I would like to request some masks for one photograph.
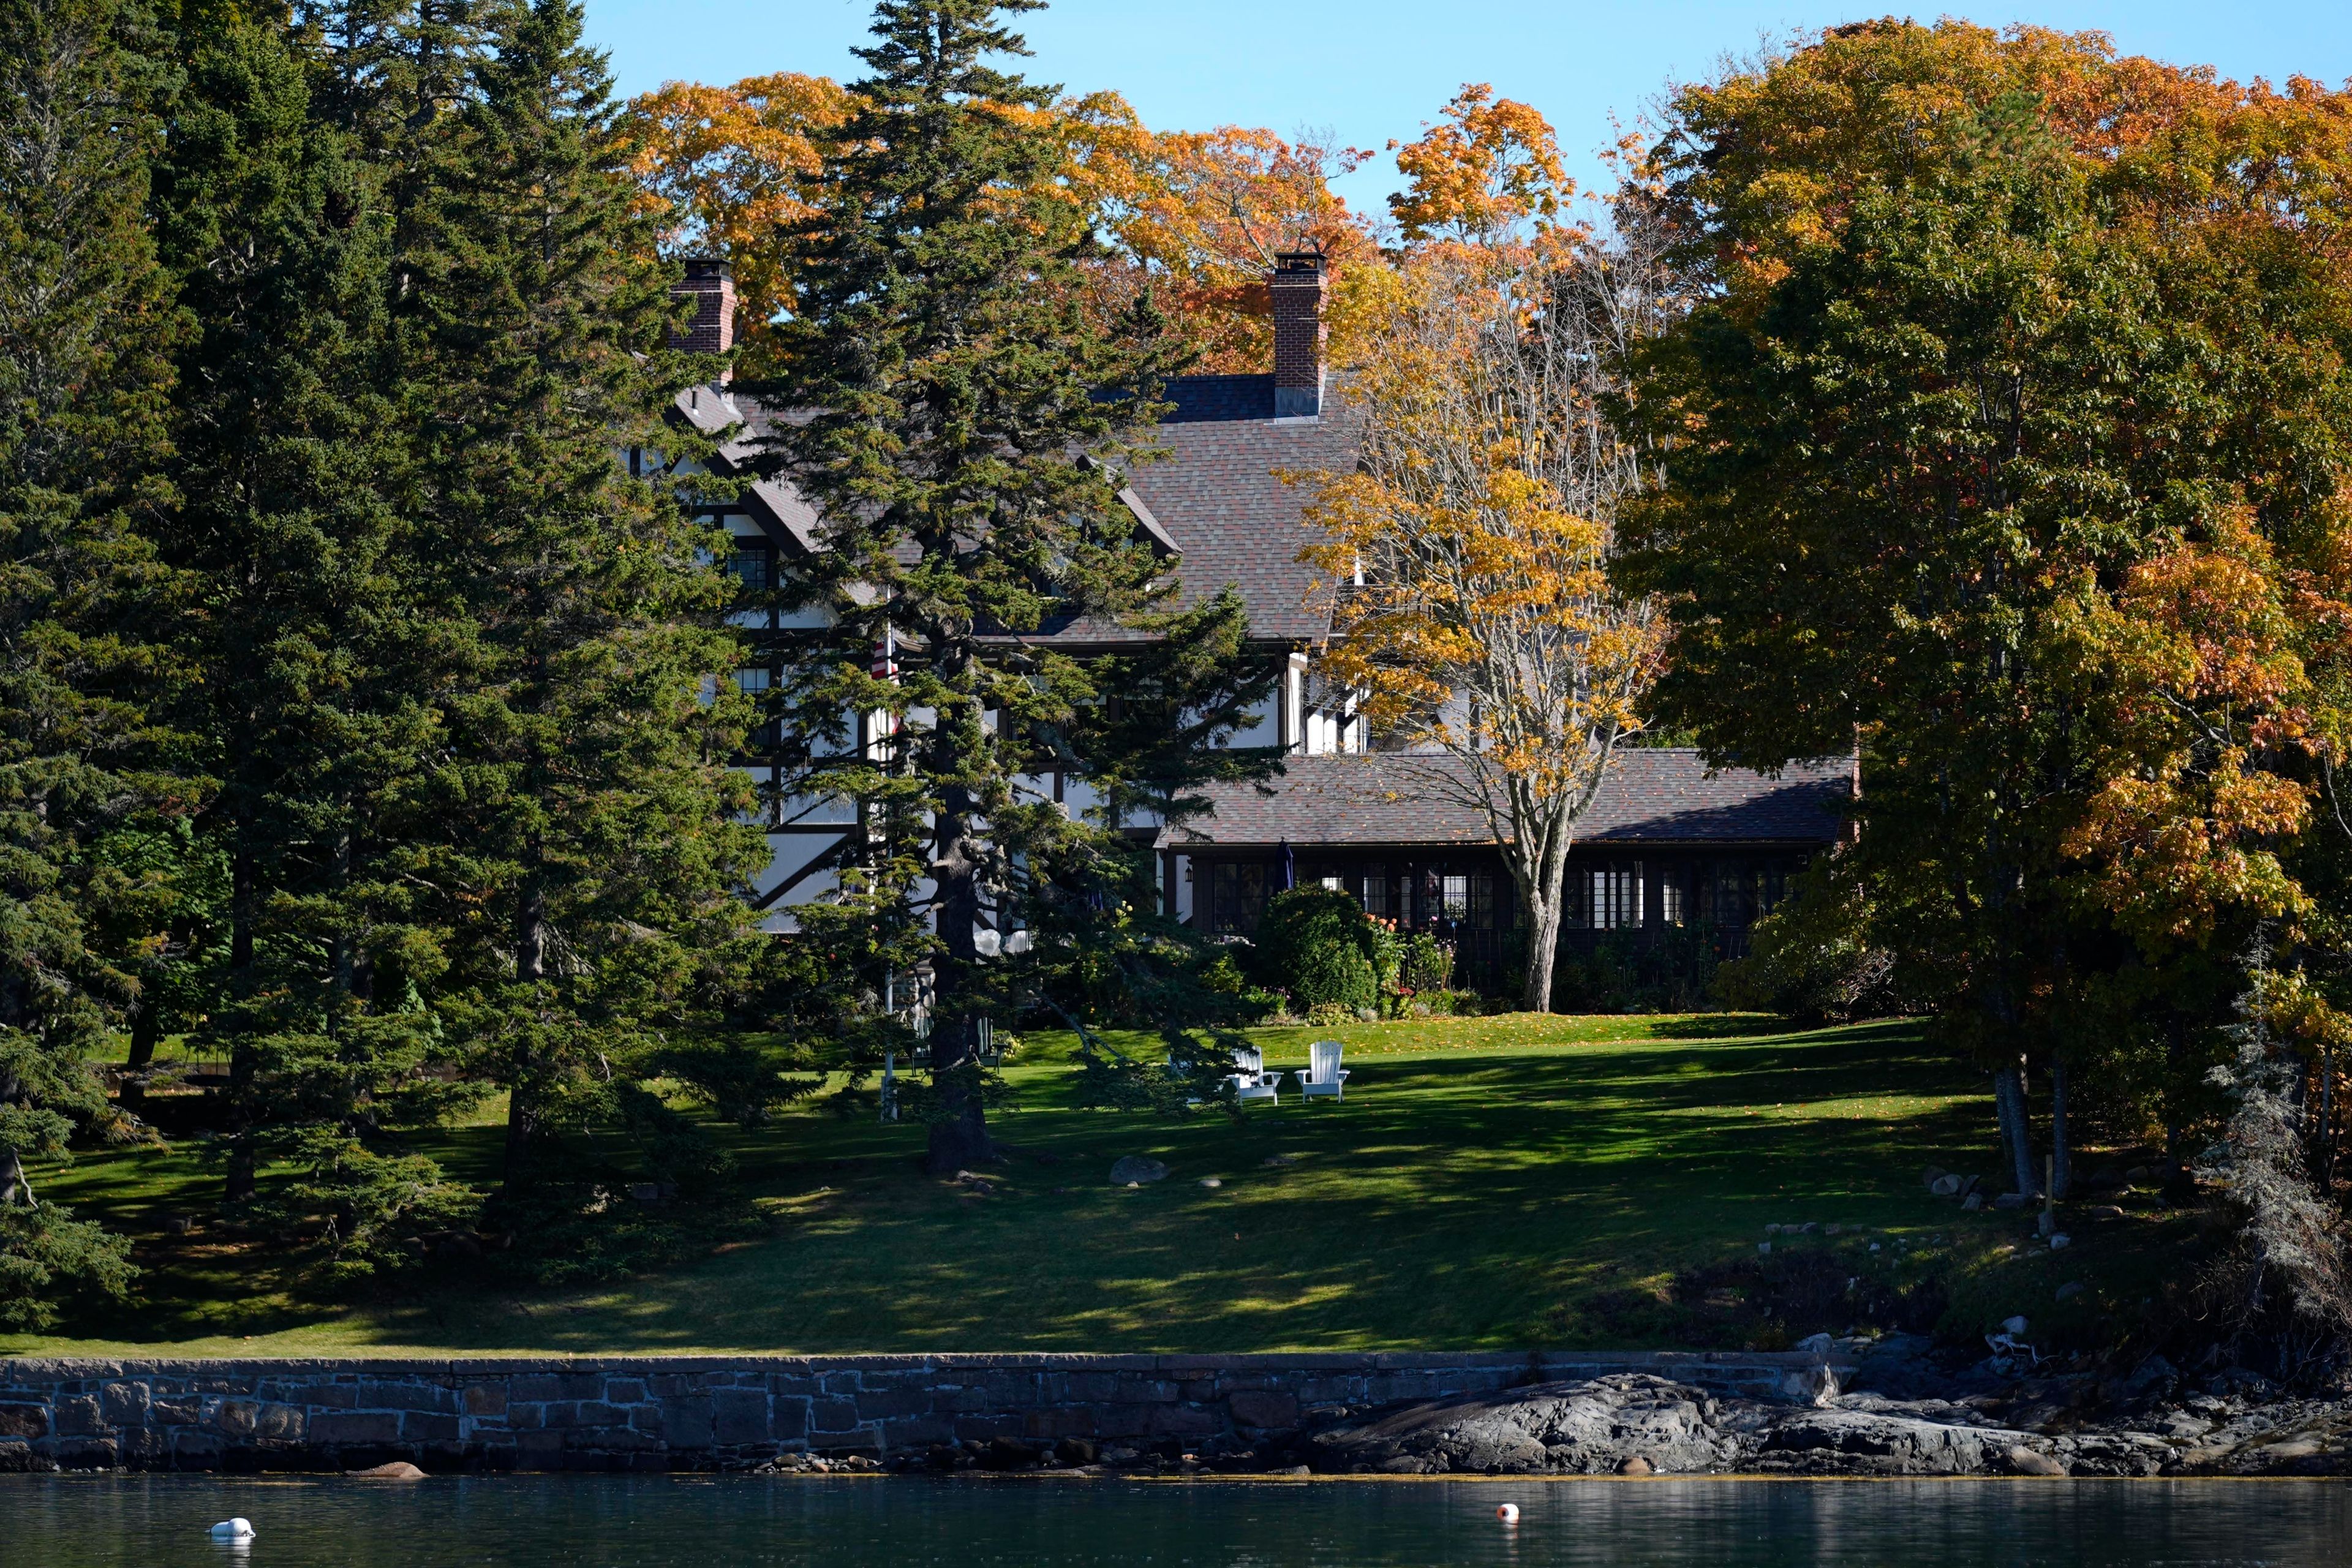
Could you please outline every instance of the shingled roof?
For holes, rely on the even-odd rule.
[[[1301,515],[1307,492],[1277,478],[1278,473],[1352,468],[1358,430],[1334,386],[1320,418],[1274,419],[1272,375],[1177,377],[1164,391],[1174,410],[1154,437],[1169,458],[1134,466],[1127,494],[1141,531],[1157,549],[1170,552],[1187,602],[1197,602],[1230,584],[1241,592],[1255,637],[1291,643],[1321,639],[1329,630],[1328,601],[1309,602],[1314,574],[1297,558],[1313,538]],[[732,471],[754,459],[775,416],[749,396],[698,386],[678,395],[678,413],[709,435],[741,426],[719,455],[721,470]],[[741,503],[767,536],[787,551],[818,548],[818,519],[788,480],[770,477],[750,489]],[[1138,634],[1087,620],[1050,624],[1026,640],[1081,644],[1121,642]]]
[[[1377,753],[1289,758],[1283,776],[1265,784],[1222,784],[1209,788],[1213,814],[1160,836],[1161,849],[1268,848],[1286,841],[1293,846],[1417,847],[1473,846],[1493,842],[1484,815],[1462,803],[1463,763],[1444,755]],[[1580,845],[1664,846],[1727,843],[1820,847],[1836,840],[1852,792],[1852,761],[1841,758],[1793,763],[1776,777],[1737,767],[1710,771],[1699,752],[1685,749],[1633,748],[1621,752],[1576,835]]]

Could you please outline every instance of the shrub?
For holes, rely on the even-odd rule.
[[[1872,942],[1870,901],[1844,858],[1833,855],[1818,858],[1791,885],[1790,895],[1750,928],[1748,956],[1722,964],[1716,980],[1716,994],[1724,1005],[1736,1009],[1778,1013],[1806,1026],[1893,1015],[1907,1011],[1895,985],[1891,955]]]
[[[1401,991],[1412,994],[1444,990],[1452,978],[1455,955],[1454,945],[1426,932],[1414,934],[1403,942],[1396,984]]]
[[[1376,944],[1374,929],[1353,897],[1340,890],[1310,886],[1280,893],[1269,901],[1256,936],[1255,953],[1261,984],[1287,993],[1293,1011],[1306,1015],[1319,1005],[1335,1004],[1349,1011],[1377,1005],[1379,988],[1373,964]]]

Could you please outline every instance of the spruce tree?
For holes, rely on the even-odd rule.
[[[742,713],[715,537],[693,512],[680,463],[694,437],[664,419],[681,386],[715,367],[666,348],[679,310],[615,141],[604,61],[580,44],[581,13],[569,0],[511,0],[485,14],[488,49],[443,154],[437,247],[443,265],[417,297],[437,392],[429,445],[442,572],[470,608],[467,683],[448,706],[452,762],[437,781],[451,836],[442,879],[468,891],[458,971],[478,1069],[509,1095],[501,1211],[556,1271],[618,1266],[635,1243],[594,1218],[625,1179],[692,1183],[713,1168],[692,1129],[642,1082],[711,1020],[741,953],[747,914],[736,895],[763,852],[742,774],[730,768]],[[638,451],[634,475],[614,453]]]
[[[360,1272],[411,1252],[406,1239],[461,1219],[471,1199],[402,1137],[438,1120],[468,1091],[440,1070],[457,1054],[425,998],[448,959],[418,835],[439,836],[419,796],[426,763],[445,750],[436,699],[453,686],[457,637],[420,570],[413,388],[403,380],[388,318],[388,226],[352,136],[315,111],[312,71],[285,26],[230,16],[189,32],[186,73],[155,189],[156,226],[194,332],[183,349],[174,426],[177,504],[156,531],[159,547],[199,584],[175,631],[184,658],[205,674],[188,710],[218,786],[201,825],[228,866],[227,932],[204,1026],[232,1064],[222,1140],[228,1200],[286,1222],[324,1215],[332,1270]],[[294,1161],[295,1180],[266,1191],[260,1176],[271,1161]]]
[[[79,1287],[119,1294],[130,1276],[123,1242],[37,1198],[23,1162],[61,1158],[74,1131],[112,1120],[88,1058],[135,997],[136,981],[93,931],[142,891],[91,852],[106,834],[164,812],[173,791],[152,773],[157,738],[147,710],[161,663],[141,632],[167,613],[169,583],[129,526],[133,510],[157,499],[152,482],[173,325],[168,286],[140,221],[165,63],[140,10],[114,0],[7,0],[0,5],[0,1327],[39,1328],[53,1321],[59,1298]]]
[[[1123,331],[1100,331],[1076,308],[1076,269],[1093,250],[1088,214],[1060,183],[1061,151],[1039,116],[1055,92],[992,67],[988,58],[1027,52],[997,16],[1039,8],[1032,0],[883,0],[847,121],[829,132],[817,214],[794,235],[800,314],[778,332],[782,371],[767,396],[811,416],[775,429],[773,459],[821,513],[824,549],[796,569],[793,595],[825,611],[829,625],[792,647],[786,727],[805,764],[798,789],[857,798],[867,821],[848,855],[839,900],[802,910],[803,930],[825,942],[848,926],[913,934],[935,978],[929,1168],[940,1173],[992,1157],[977,1048],[980,1022],[1039,1004],[1082,1022],[1088,995],[1139,1006],[1171,1031],[1199,1017],[1200,988],[1163,984],[1199,957],[1156,913],[1147,861],[1127,836],[1202,776],[1265,763],[1216,749],[1257,678],[1192,652],[1212,646],[1240,655],[1239,605],[1230,599],[1171,617],[1164,578],[1116,493],[1148,437],[1157,384],[1178,359],[1145,308]],[[1141,616],[1160,642],[1093,670],[1027,638],[1090,617],[1118,640]],[[1075,813],[1022,783],[1045,766],[1098,784],[1099,805]],[[1130,710],[1155,721],[1149,738],[1127,729]]]

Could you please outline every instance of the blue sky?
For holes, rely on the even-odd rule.
[[[1076,90],[1118,89],[1153,127],[1201,129],[1224,123],[1328,130],[1348,144],[1379,149],[1391,138],[1409,139],[1465,81],[1491,81],[1501,95],[1530,101],[1554,123],[1581,184],[1598,181],[1592,152],[1611,140],[1612,115],[1629,121],[1670,81],[1707,76],[1718,62],[1801,29],[1885,14],[1887,5],[1688,0],[1647,5],[1564,0],[1062,0],[1019,21],[1035,54],[1024,74]],[[871,0],[585,0],[591,40],[609,50],[620,89],[635,93],[672,79],[719,81],[784,68],[852,79],[861,68],[847,51],[866,34]],[[1989,25],[2017,22],[2107,32],[2124,50],[2181,64],[2210,64],[2231,78],[2310,76],[2337,86],[2352,77],[2352,0],[2240,0],[2236,4],[2067,0],[2028,5],[2008,0],[1959,13]],[[1351,177],[1341,189],[1352,205],[1378,212],[1395,178],[1383,159]]]

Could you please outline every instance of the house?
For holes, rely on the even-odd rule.
[[[1234,744],[1279,746],[1291,757],[1282,778],[1214,790],[1210,817],[1173,827],[1145,826],[1159,853],[1163,897],[1177,918],[1219,936],[1247,937],[1269,896],[1292,879],[1345,888],[1375,914],[1453,936],[1471,973],[1491,986],[1505,984],[1518,902],[1481,816],[1465,803],[1458,763],[1398,749],[1397,738],[1369,735],[1349,695],[1318,679],[1316,657],[1331,637],[1330,604],[1298,555],[1311,539],[1301,513],[1306,494],[1282,474],[1344,468],[1354,461],[1356,425],[1325,366],[1324,261],[1314,254],[1284,254],[1269,276],[1276,356],[1271,374],[1181,377],[1165,390],[1171,408],[1157,436],[1168,460],[1138,466],[1121,494],[1142,540],[1168,558],[1186,593],[1202,596],[1233,584],[1247,605],[1256,649],[1282,670],[1276,699]],[[1625,752],[1580,829],[1572,864],[1569,943],[1706,923],[1730,952],[1805,859],[1838,839],[1854,782],[1847,760],[1794,766],[1777,777],[1708,768],[1690,751],[1635,748]],[[793,929],[791,910],[830,890],[835,859],[858,829],[856,802],[774,797],[766,822],[774,858],[749,894],[777,931]],[[733,535],[746,587],[763,587],[821,543],[814,514],[783,480],[763,479],[711,513]],[[713,435],[740,426],[719,464],[749,465],[774,414],[718,384],[681,395],[677,416]],[[699,300],[690,346],[709,352],[730,347],[734,295],[724,264],[690,263],[686,286]],[[738,615],[753,650],[791,635],[793,618],[764,608]],[[1131,635],[1114,627],[1071,626],[1044,635],[1066,652]],[[1077,783],[1044,775],[1032,784],[1052,798],[1083,805]],[[781,670],[751,663],[738,676],[749,690],[764,688]],[[752,756],[744,763],[774,796],[775,763]]]

